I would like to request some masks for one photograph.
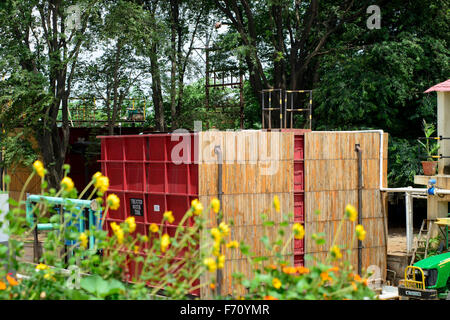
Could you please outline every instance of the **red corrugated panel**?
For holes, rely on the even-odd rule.
[[[105,228],[111,235],[110,222],[121,222],[133,215],[137,224],[136,234],[146,235],[152,237],[148,230],[150,224],[155,223],[171,236],[175,235],[176,227],[190,206],[191,201],[198,197],[198,164],[188,163],[196,158],[194,140],[199,138],[194,134],[183,134],[173,141],[171,134],[153,134],[149,135],[111,136],[101,136],[102,161],[102,171],[110,180],[110,191],[106,194],[115,193],[120,198],[121,204],[119,210],[110,210],[106,218]],[[172,226],[166,223],[161,225],[163,213],[168,210],[172,211],[175,219]],[[173,155],[187,163],[176,164],[172,161]],[[134,264],[129,270],[129,280],[135,273]],[[180,147],[180,143],[185,144],[188,150],[184,153]],[[174,259],[181,259],[182,251],[179,257]],[[199,289],[193,293],[199,294]]]
[[[144,190],[144,169],[145,165],[141,163],[125,163],[126,185],[126,189],[130,191],[136,191],[143,192]]]
[[[144,138],[133,138],[129,139],[123,139],[124,151],[125,160],[138,161],[142,161],[144,158]]]
[[[304,239],[294,239],[294,254],[296,255],[300,254],[304,254]]]
[[[304,165],[303,161],[294,160],[294,192],[304,191]]]
[[[294,255],[294,266],[304,266],[304,254],[299,254],[301,255]]]
[[[102,169],[103,174],[107,176],[109,178],[110,188],[112,190],[124,191],[128,190],[125,187],[124,171],[123,166],[125,165],[121,162],[107,162],[102,165],[104,165],[104,169]]]
[[[304,132],[294,131],[294,187],[294,222],[304,224]],[[294,238],[294,266],[304,266],[304,252],[305,240],[304,238],[300,240]]]
[[[304,158],[304,135],[295,135],[294,138],[294,159],[297,160],[303,160]]]
[[[294,193],[294,220],[297,222],[304,222],[304,193]]]

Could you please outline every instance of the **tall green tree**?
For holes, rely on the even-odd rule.
[[[86,32],[99,7],[99,1],[91,0],[75,1],[47,0],[30,0],[26,1],[6,0],[0,8],[0,55],[3,62],[1,72],[6,79],[1,83],[0,102],[4,107],[0,116],[3,125],[8,131],[20,126],[35,136],[48,172],[48,181],[50,186],[57,187],[63,174],[63,167],[69,139],[68,99],[71,92],[76,68],[82,45],[87,39]],[[59,112],[62,112],[62,125],[58,126],[57,119]]]
[[[231,0],[221,1],[215,0],[216,6],[223,13],[225,21],[232,26],[232,31],[238,33],[242,50],[249,74],[249,80],[257,97],[261,90],[272,87],[286,89],[304,89],[312,86],[311,76],[317,66],[316,62],[319,57],[329,53],[325,48],[332,35],[338,32],[344,24],[348,23],[365,14],[367,6],[374,1],[333,1],[263,0],[258,1],[238,0]],[[266,65],[270,68],[270,74],[268,74]],[[383,1],[375,1],[375,3],[383,3]]]
[[[83,59],[78,75],[80,94],[83,95],[100,97],[107,120],[109,134],[112,134],[121,114],[120,110],[133,87],[139,88],[144,76],[149,74],[148,61],[136,53],[136,40],[140,32],[140,22],[143,12],[140,6],[128,1],[109,1],[103,8],[104,13],[102,21],[95,26],[95,47],[89,42],[89,47],[94,47],[99,56],[95,58],[89,55]]]
[[[423,136],[422,127],[422,120],[436,124],[436,93],[424,94],[425,90],[434,84],[447,80],[450,74],[450,13],[448,1],[432,0],[427,2],[412,0],[408,1],[391,1],[381,6],[381,29],[367,30],[363,17],[347,24],[331,39],[325,49],[331,53],[322,57],[317,70],[317,79],[314,83],[314,109],[313,114],[314,128],[321,130],[326,129],[365,129],[370,128],[383,129],[390,133],[389,157],[389,183],[393,186],[412,185],[414,174],[420,174],[420,161],[424,155],[424,151],[418,147],[417,138]]]

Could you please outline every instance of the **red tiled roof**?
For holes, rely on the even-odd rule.
[[[445,92],[449,92],[450,90],[450,79],[449,79],[445,81],[435,85],[426,90],[425,93],[428,93],[434,91]]]

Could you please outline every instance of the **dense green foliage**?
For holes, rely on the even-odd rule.
[[[419,164],[417,137],[422,135],[421,124],[423,119],[432,124],[436,124],[436,93],[423,94],[427,88],[448,78],[450,71],[450,13],[448,0],[345,1],[243,0],[183,0],[150,0],[80,1],[36,0],[18,1],[8,0],[0,9],[0,17],[4,22],[0,28],[0,75],[5,78],[0,84],[0,104],[13,106],[3,109],[0,115],[3,126],[7,131],[22,125],[24,136],[34,135],[45,152],[44,159],[52,175],[61,177],[62,171],[58,167],[63,160],[67,147],[68,109],[77,102],[67,100],[67,95],[95,98],[111,128],[125,117],[119,110],[126,109],[129,97],[146,98],[146,112],[144,127],[162,131],[173,130],[180,127],[192,129],[194,120],[204,121],[204,128],[240,128],[239,108],[205,109],[205,47],[214,48],[209,53],[209,70],[231,69],[245,74],[244,95],[244,128],[261,128],[260,90],[267,88],[300,89],[313,89],[313,130],[363,129],[383,129],[391,135],[390,153],[401,152],[402,156],[392,153],[389,168],[390,185],[411,184]],[[217,106],[238,106],[237,89],[210,91],[210,101]],[[81,7],[80,29],[64,30],[68,7],[75,4]],[[374,3],[381,9],[381,29],[368,29],[366,22],[370,15],[365,9]],[[61,139],[55,138],[56,121],[61,121],[64,134]],[[45,23],[55,16],[56,25]],[[304,104],[299,98],[295,103]],[[55,171],[51,159],[55,160]]]

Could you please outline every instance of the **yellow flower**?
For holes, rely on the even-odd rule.
[[[280,211],[280,203],[279,199],[277,195],[275,195],[273,199],[273,205],[277,213],[278,212]]]
[[[45,173],[45,169],[44,166],[42,162],[38,160],[36,160],[33,164],[33,166],[35,170],[40,177],[44,177]]]
[[[276,270],[277,268],[277,266],[273,264],[271,264],[266,267],[269,269]]]
[[[99,189],[99,191],[103,193],[107,191],[109,187],[109,178],[105,176],[99,175],[95,180],[94,184],[95,188]]]
[[[331,247],[331,250],[330,250],[334,258],[339,259],[343,258],[342,257],[342,254],[338,246],[335,245]]]
[[[135,245],[134,246],[134,253],[137,254],[139,253],[139,248],[140,250],[139,246]]]
[[[358,274],[354,274],[356,275],[353,275],[353,279],[358,282],[362,282],[363,280]]]
[[[135,218],[133,217],[128,217],[125,221],[125,223],[127,223],[129,227],[129,232],[132,233],[135,231],[136,227]]]
[[[308,274],[310,272],[309,268],[301,266],[300,266],[296,268],[297,272],[300,274]]]
[[[204,208],[203,207],[202,203],[197,199],[194,199],[191,203],[191,205],[193,209],[195,215],[198,215],[202,213]]]
[[[87,235],[83,232],[84,233],[81,233],[79,237],[80,243],[83,248],[87,248],[88,240],[88,239]]]
[[[159,229],[158,225],[157,225],[154,223],[152,223],[149,228],[149,230],[150,232],[155,233],[159,231]]]
[[[280,288],[282,284],[281,281],[277,278],[273,278],[272,280],[272,284],[274,288],[278,289]]]
[[[356,220],[357,216],[357,211],[355,207],[350,204],[348,204],[345,208],[345,212],[347,217],[348,217],[350,221],[354,222]]]
[[[213,255],[215,256],[219,256],[220,252],[220,248],[221,242],[220,240],[216,241],[218,240],[214,241],[213,248]]]
[[[351,282],[352,288],[353,286],[353,291],[357,291],[357,287],[355,283],[356,282]]]
[[[226,248],[239,248],[239,242],[238,242],[235,240],[233,240],[226,244]]]
[[[366,231],[365,231],[363,226],[358,224],[355,229],[356,231],[356,235],[357,233],[358,240],[362,241],[364,240],[366,235]]]
[[[92,180],[94,180],[94,184],[98,178],[102,176],[103,176],[101,172],[97,172],[92,176]]]
[[[329,269],[328,268],[328,272],[338,272],[339,270],[339,268],[337,267],[333,267]]]
[[[172,212],[173,211],[168,211],[164,212],[164,216],[163,214],[164,219],[168,220],[169,223],[173,223],[174,219]]]
[[[0,290],[5,290],[6,288],[6,284],[4,282],[0,281]]]
[[[124,233],[121,227],[114,222],[113,222],[110,224],[111,228],[116,236],[119,244],[121,244],[123,241],[124,237]]]
[[[297,223],[294,223],[292,230],[294,231],[294,235],[295,239],[303,239],[305,233],[304,228],[301,224]]]
[[[211,202],[211,206],[214,212],[215,213],[217,214],[220,210],[220,202],[217,198],[213,198]]]
[[[170,244],[171,243],[170,238],[170,237],[167,233],[163,235],[161,239],[161,252],[165,253],[164,252],[168,249],[167,248]]]
[[[116,222],[112,222],[110,225],[112,230],[114,231],[112,232],[116,232],[116,230],[120,228],[119,224],[118,226]]]
[[[221,234],[220,230],[217,228],[215,227],[211,229],[211,234],[214,238],[216,241],[220,241],[222,235]]]
[[[209,258],[205,258],[203,262],[204,262],[204,265],[206,265],[208,269],[209,272],[213,272],[217,269],[217,265],[215,259],[210,257]]]
[[[37,265],[35,269],[41,271],[39,270],[44,270],[49,269],[49,266],[48,266],[44,264],[41,263]]]
[[[224,255],[220,255],[218,258],[217,268],[222,269],[224,268],[225,258],[225,256]]]
[[[224,237],[228,236],[230,232],[230,228],[229,227],[225,222],[222,222],[219,224],[219,228],[221,232]]]
[[[121,244],[123,243],[124,235],[123,229],[119,227],[115,232],[115,234],[117,238],[118,243]]]
[[[69,192],[74,188],[74,184],[71,178],[66,176],[62,179],[61,184],[67,192]]]
[[[283,267],[282,270],[284,273],[289,274],[293,274],[297,273],[297,268],[295,267]]]
[[[55,272],[51,271],[50,272],[45,274],[44,277],[44,279],[49,280],[55,281],[57,280],[53,277],[54,273]]]
[[[217,287],[216,286],[214,283],[210,283],[210,289],[213,290]]]
[[[263,300],[280,300],[272,296],[268,295],[264,297]]]
[[[112,210],[117,210],[120,206],[120,201],[119,197],[115,194],[109,194],[107,198],[107,202]]]
[[[322,272],[320,275],[322,282],[324,282],[328,281],[332,282],[332,278],[329,276],[328,272]]]
[[[6,275],[6,278],[10,286],[17,286],[19,284],[16,279],[15,279],[9,275]]]

